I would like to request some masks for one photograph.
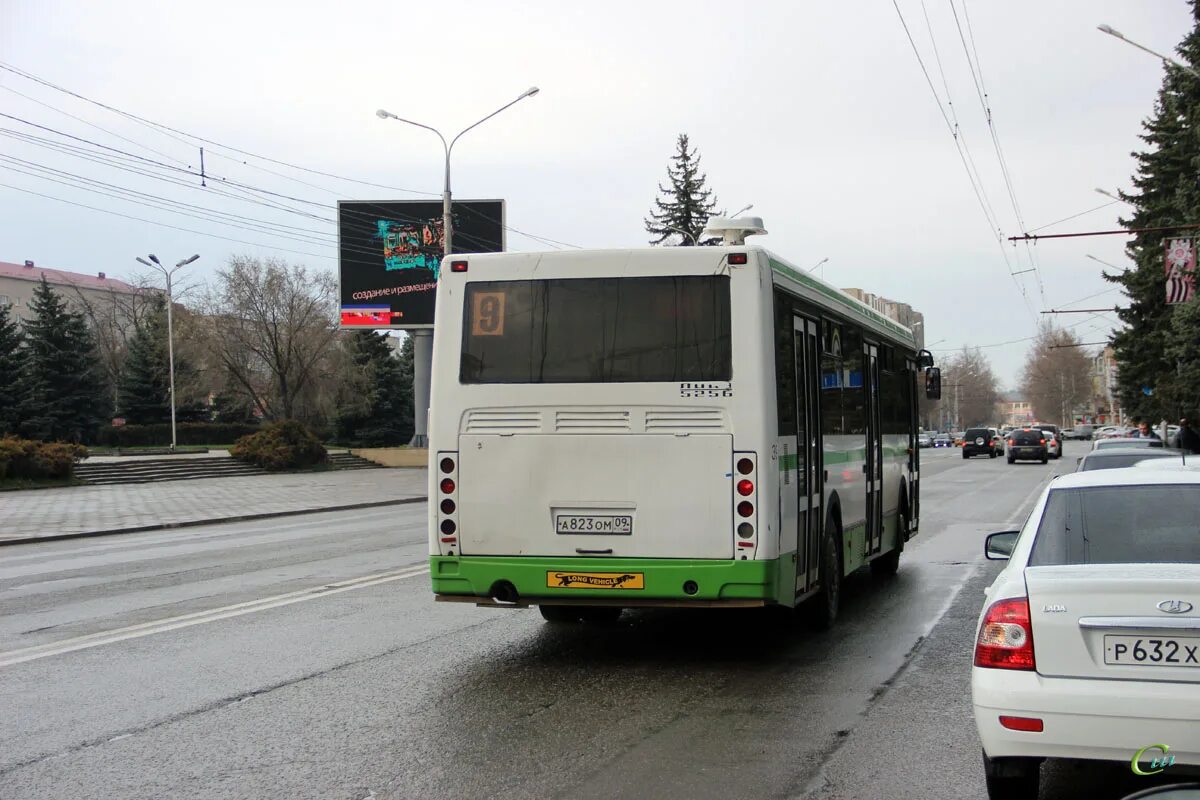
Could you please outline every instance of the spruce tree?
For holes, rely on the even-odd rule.
[[[1188,322],[1195,316],[1165,302],[1164,243],[1167,238],[1195,233],[1180,231],[1134,233],[1126,251],[1136,266],[1120,274],[1105,274],[1106,279],[1121,286],[1129,299],[1128,307],[1117,312],[1124,326],[1112,339],[1119,370],[1119,398],[1127,415],[1149,421],[1178,417],[1186,405],[1197,401],[1194,393],[1189,396],[1180,383],[1181,369],[1187,365],[1177,360],[1187,349],[1187,338],[1198,333]],[[1168,64],[1152,117],[1144,121],[1141,137],[1148,149],[1132,154],[1138,166],[1133,181],[1136,192],[1122,197],[1136,209],[1132,215],[1120,223],[1128,229],[1185,225],[1200,222],[1200,184],[1196,181],[1200,165],[1200,79],[1187,71]],[[1176,50],[1182,61],[1194,67],[1200,65],[1200,7],[1192,0],[1193,28]]]
[[[644,221],[647,232],[656,238],[650,239],[650,244],[660,244],[673,237],[678,237],[682,245],[712,243],[708,241],[701,242],[700,237],[717,204],[710,190],[706,188],[706,175],[699,172],[701,156],[693,149],[689,149],[689,140],[687,134],[680,134],[677,140],[677,149],[667,169],[669,188],[659,184],[659,197],[655,199],[655,208]]]
[[[360,402],[339,412],[336,422],[337,437],[340,441],[368,446],[394,446],[408,443],[413,435],[411,353],[407,363],[409,370],[405,371],[406,362],[394,354],[386,334],[369,331],[359,331],[352,334],[351,345],[352,359],[363,394]],[[408,337],[404,346],[411,350],[411,337]]]
[[[16,432],[20,421],[18,406],[21,396],[23,349],[23,336],[19,325],[10,316],[10,308],[6,305],[0,305],[0,436]]]
[[[119,385],[119,413],[131,424],[151,424],[168,422],[170,418],[170,394],[168,349],[165,300],[159,295],[133,334]]]
[[[43,279],[35,289],[30,305],[32,316],[24,322],[25,357],[22,369],[19,430],[24,436],[45,441],[85,442],[90,439],[100,422],[111,409],[95,350],[93,338],[82,314],[71,310],[63,299]]]

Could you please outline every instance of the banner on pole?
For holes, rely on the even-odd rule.
[[[1195,238],[1174,238],[1166,241],[1165,252],[1166,304],[1186,303],[1194,297],[1197,257]]]

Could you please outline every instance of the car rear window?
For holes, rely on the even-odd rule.
[[[1111,486],[1055,490],[1051,492],[1035,538],[1029,566],[1088,564],[1149,563],[1200,563],[1200,485],[1192,484]]]
[[[1172,457],[1178,458],[1177,453],[1157,452],[1150,448],[1142,448],[1143,452],[1121,453],[1108,453],[1085,457],[1079,471],[1088,471],[1128,467],[1141,461],[1149,459]]]
[[[1029,445],[1040,445],[1044,435],[1039,431],[1022,431],[1012,431],[1011,436],[1015,444],[1028,446]]]
[[[990,439],[992,434],[988,429],[970,429],[965,432],[964,437],[966,439],[973,440],[980,437],[986,439]]]

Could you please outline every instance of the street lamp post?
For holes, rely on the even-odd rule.
[[[1129,39],[1120,32],[1106,24],[1102,24],[1096,27],[1099,30],[1123,41],[1158,58],[1165,64],[1169,64],[1192,74],[1193,76],[1200,77],[1200,74],[1194,69],[1170,57],[1159,53]]]
[[[423,329],[408,332],[414,339],[414,436],[411,443],[413,447],[427,447],[427,418],[429,403],[432,356],[432,331]],[[520,101],[541,91],[536,86],[528,89],[515,99],[489,114],[461,131],[448,142],[440,131],[430,126],[400,117],[383,109],[376,110],[376,116],[382,119],[392,119],[431,131],[438,136],[443,145],[445,155],[443,201],[443,255],[449,257],[452,253],[451,175],[450,170],[452,149],[457,141],[466,133]]]
[[[753,204],[748,204],[732,214],[728,215],[730,219],[737,218],[741,214],[754,208]]]
[[[198,259],[198,254],[180,261],[171,269],[166,268],[155,255],[149,254],[149,261],[137,256],[137,261],[161,272],[165,276],[167,299],[168,344],[169,366],[169,389],[171,428],[171,452],[175,451],[177,444],[176,419],[176,399],[174,375],[173,344],[173,316],[172,312],[173,300],[173,276],[176,271]]]

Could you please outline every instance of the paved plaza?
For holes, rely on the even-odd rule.
[[[427,469],[373,469],[213,478],[157,483],[85,486],[4,492],[0,494],[0,544],[42,537],[171,526],[259,515],[295,513],[417,500],[425,498]]]

